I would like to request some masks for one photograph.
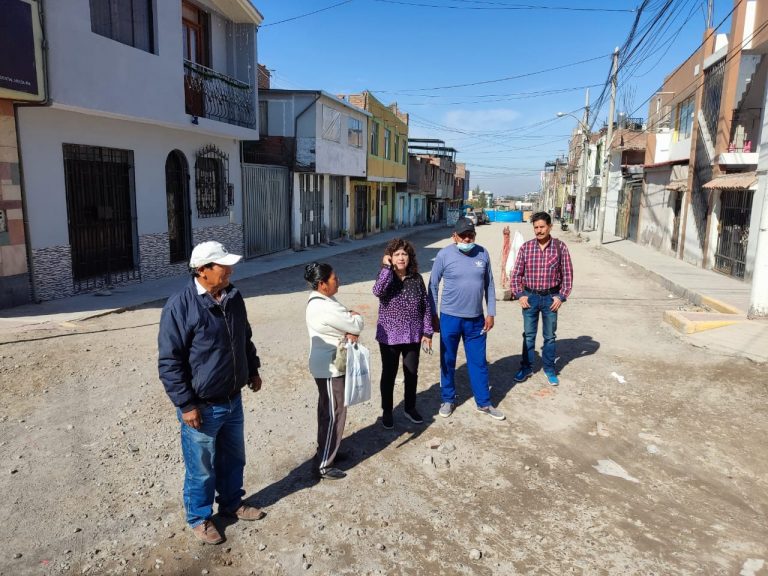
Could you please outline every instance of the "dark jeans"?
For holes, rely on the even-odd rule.
[[[390,345],[379,343],[382,362],[382,371],[380,385],[382,412],[391,413],[393,409],[393,393],[401,354],[403,359],[404,383],[404,409],[409,410],[415,409],[419,362],[420,356],[420,343]]]
[[[535,345],[540,315],[542,320],[542,330],[543,342],[541,355],[544,372],[548,374],[555,374],[556,347],[557,313],[550,310],[553,300],[553,295],[541,295],[526,293],[530,307],[522,310],[524,325],[521,368],[532,368],[535,355]]]

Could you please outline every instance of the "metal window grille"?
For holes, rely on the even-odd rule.
[[[725,58],[706,70],[703,87],[702,110],[709,134],[714,139],[717,133],[717,125],[721,102],[723,85],[724,71],[726,60]]]
[[[698,235],[699,247],[703,250],[706,237],[706,227],[710,192],[702,186],[712,179],[712,160],[709,156],[708,149],[700,132],[698,132],[696,144],[696,155],[693,179],[693,186],[690,205]]]
[[[321,178],[319,174],[304,173],[299,175],[300,193],[300,206],[302,217],[301,232],[303,246],[314,246],[328,240],[324,238],[323,217],[324,208],[323,203],[323,190],[321,186]]]
[[[746,265],[746,254],[749,237],[749,229],[753,191],[742,189],[735,190],[723,190],[720,197],[721,203],[717,247],[715,254],[714,270],[732,276],[740,278],[744,277]]]
[[[228,207],[234,203],[233,187],[229,182],[229,164],[228,155],[213,145],[209,145],[198,151],[195,168],[196,202],[198,216],[202,218],[217,217],[228,215]]]
[[[133,151],[80,145],[64,144],[63,149],[68,224],[75,292],[141,278],[137,264],[135,200],[133,177]]]

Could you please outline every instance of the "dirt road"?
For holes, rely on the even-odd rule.
[[[43,326],[16,334],[0,334],[0,447],[1,539],[0,574],[219,574],[223,575],[452,574],[768,574],[768,452],[765,407],[768,403],[764,367],[688,346],[661,323],[662,310],[686,305],[635,271],[565,234],[575,262],[576,288],[559,316],[558,349],[562,386],[549,388],[541,372],[521,385],[512,385],[520,354],[522,323],[518,304],[499,301],[497,319],[488,344],[493,400],[509,417],[501,423],[475,412],[462,356],[458,373],[459,405],[451,419],[436,418],[439,401],[439,356],[422,357],[418,405],[427,422],[419,426],[408,423],[397,406],[394,432],[381,428],[376,386],[372,403],[350,408],[344,447],[353,453],[346,480],[317,482],[309,472],[314,449],[316,390],[306,368],[305,287],[298,267],[237,283],[244,292],[263,368],[264,388],[258,393],[245,392],[247,451],[246,490],[269,515],[257,524],[223,524],[227,542],[219,547],[198,546],[185,526],[181,504],[182,466],[175,415],[156,376],[156,339],[161,304],[72,324]],[[339,300],[363,313],[367,323],[362,339],[371,348],[376,379],[379,357],[374,337],[377,303],[370,291],[382,253],[377,247],[331,259],[342,280]],[[426,278],[435,252],[447,242],[447,231],[432,230],[413,237]],[[499,263],[502,225],[480,227],[478,239]]]

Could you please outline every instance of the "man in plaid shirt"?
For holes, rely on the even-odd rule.
[[[539,317],[541,315],[543,336],[542,359],[544,372],[550,384],[554,386],[559,384],[555,366],[556,350],[555,344],[557,324],[557,311],[570,295],[573,279],[573,270],[570,255],[566,245],[560,240],[551,237],[552,222],[549,214],[545,212],[537,212],[532,217],[535,239],[525,242],[519,250],[511,276],[512,289],[522,308],[524,327],[522,355],[520,368],[514,377],[516,382],[523,382],[533,374],[532,368]]]

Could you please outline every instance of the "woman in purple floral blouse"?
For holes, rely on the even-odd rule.
[[[423,279],[419,273],[413,245],[407,240],[396,238],[388,242],[382,261],[382,267],[373,288],[373,293],[380,301],[376,335],[380,348],[382,363],[382,371],[380,385],[382,404],[382,423],[385,429],[393,429],[393,391],[401,354],[404,374],[404,414],[412,423],[421,424],[423,420],[416,408],[416,394],[420,353],[421,348],[431,353],[432,325],[432,312],[428,299],[428,293]]]

